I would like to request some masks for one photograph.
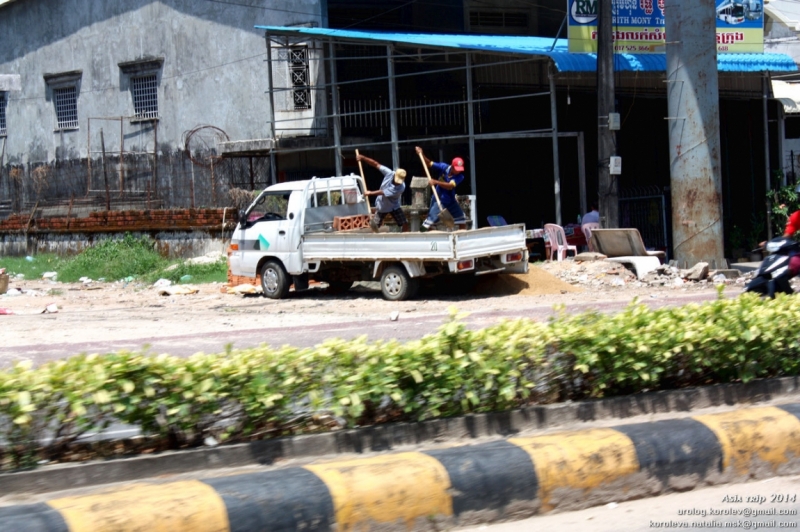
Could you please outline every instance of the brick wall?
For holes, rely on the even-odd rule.
[[[45,218],[31,218],[29,214],[13,215],[0,222],[0,233],[15,233],[27,231],[33,233],[79,233],[196,230],[221,230],[225,212],[226,229],[232,228],[236,221],[236,213],[230,209],[213,208],[209,209],[131,210],[127,211],[104,211],[92,212],[88,217],[78,218],[59,217]]]

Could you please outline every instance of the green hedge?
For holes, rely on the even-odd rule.
[[[569,315],[562,311],[549,321],[511,320],[475,332],[466,328],[455,311],[437,333],[409,343],[330,340],[312,349],[262,347],[186,358],[126,352],[73,357],[34,368],[23,364],[0,372],[0,443],[4,468],[27,466],[42,458],[57,459],[86,431],[106,428],[113,420],[140,426],[144,432],[174,448],[197,445],[210,435],[220,441],[236,441],[326,430],[333,426],[353,426],[395,421],[412,421],[480,412],[501,411],[524,405],[593,398],[705,384],[798,374],[798,325],[800,308],[794,297],[779,297],[773,302],[745,294],[739,298],[654,310],[635,303],[616,315],[593,313]]]

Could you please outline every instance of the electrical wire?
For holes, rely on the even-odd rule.
[[[401,5],[387,10],[379,14],[365,19],[344,27],[345,28],[336,28],[339,30],[343,30],[351,28],[364,22],[367,22],[383,16],[391,12],[400,9],[415,3],[419,0],[411,0]]]

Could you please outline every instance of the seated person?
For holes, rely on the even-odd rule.
[[[589,206],[591,207],[590,211],[583,216],[581,220],[581,224],[594,223],[600,223],[600,217],[597,206],[594,202]]]

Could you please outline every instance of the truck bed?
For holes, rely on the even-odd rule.
[[[350,233],[346,232],[306,234],[303,238],[303,260],[307,262],[334,260],[445,260],[462,260],[509,252],[525,250],[525,226],[521,224],[448,232],[439,231],[399,233]]]

